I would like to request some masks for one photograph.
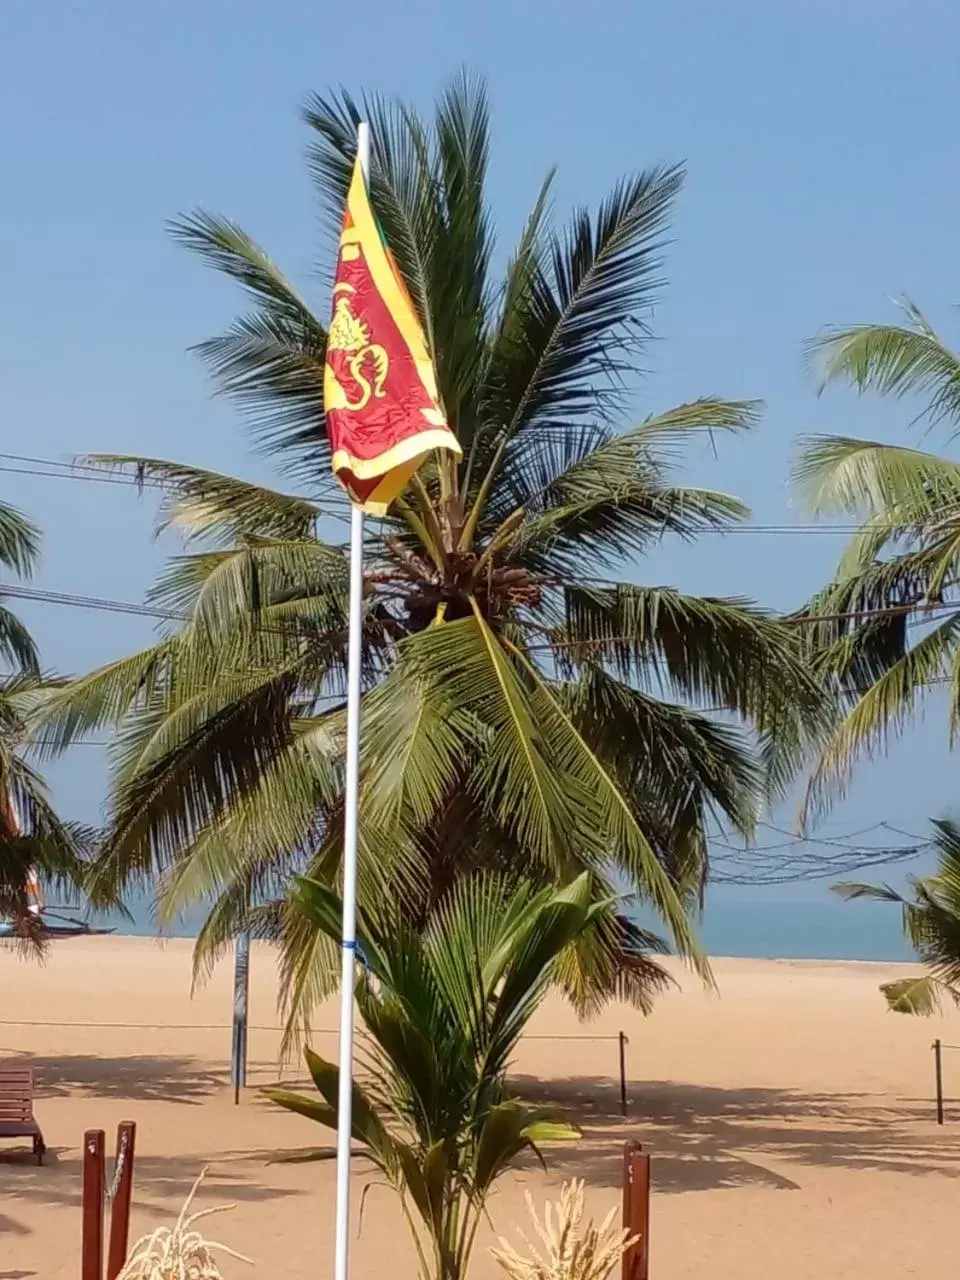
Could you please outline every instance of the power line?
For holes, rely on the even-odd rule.
[[[887,617],[900,617],[919,610],[923,615],[908,622],[909,626],[919,626],[929,619],[948,617],[960,612],[960,603],[943,602],[929,605],[911,604],[887,606],[871,609],[845,611],[816,615],[789,615],[769,619],[790,626],[818,625],[828,622],[848,620],[859,621]],[[590,648],[625,643],[635,643],[641,638],[636,633],[594,637],[587,637],[575,640],[555,640],[525,646],[528,651],[554,651],[558,649]],[[620,585],[610,579],[610,585]],[[535,628],[539,624],[527,623]]]
[[[197,622],[192,614],[174,612],[147,605],[121,600],[81,595],[28,587],[18,584],[3,584],[0,588],[0,598],[6,596],[35,602],[152,618],[157,620],[190,623]],[[301,638],[295,628],[271,626],[264,623],[256,623],[254,629],[263,634],[277,635],[289,639]]]
[[[165,620],[191,622],[195,620],[190,615],[170,612],[131,602],[30,588],[17,584],[5,584],[0,589],[0,599],[4,595],[36,602],[138,616],[145,616]],[[272,628],[261,624],[255,629],[260,632],[277,635],[287,638],[298,638],[296,632],[289,629]],[[316,695],[312,700],[317,703],[343,703],[342,695]],[[26,745],[44,745],[38,740],[33,740]],[[108,746],[112,744],[104,742],[84,744]]]
[[[893,832],[911,841],[925,843],[927,838],[894,826],[888,820],[881,820],[869,826],[841,836],[816,838],[809,836],[803,836],[772,823],[760,820],[758,825],[775,832],[789,837],[794,840],[810,843],[833,844],[848,847],[862,836],[880,829]]]
[[[131,615],[148,617],[159,620],[190,622],[195,620],[189,614],[171,612],[147,605],[113,599],[79,595],[27,587],[17,584],[4,584],[0,589],[0,596],[7,596],[36,602],[56,604]]]
[[[873,868],[909,862],[932,849],[934,842],[928,841],[919,845],[877,848],[852,848],[848,851],[831,855],[804,853],[786,857],[781,853],[765,857],[763,849],[736,851],[739,856],[723,855],[711,859],[710,882],[714,884],[762,887],[832,879]]]
[[[7,596],[36,602],[153,618],[159,620],[189,623],[197,621],[192,615],[163,610],[153,606],[109,598],[95,597],[28,587],[18,584],[5,584],[0,587],[0,597]],[[569,641],[557,641],[525,646],[530,651],[538,650],[553,651],[558,649],[590,647],[636,642],[637,635],[624,635]],[[824,615],[834,618],[858,618],[894,615],[903,613],[905,606],[894,606],[890,608],[831,615]],[[290,638],[297,636],[295,630],[258,624],[257,630]],[[693,712],[708,713],[735,710],[724,705],[701,708],[690,708]],[[779,621],[792,624],[820,622],[822,618],[784,618]],[[954,683],[949,676],[922,682],[923,686]],[[960,612],[960,604],[931,606],[931,609],[948,610],[951,614]]]
[[[137,484],[135,478],[105,475],[88,475],[74,474],[68,471],[41,470],[36,468],[24,467],[14,467],[0,464],[0,471],[11,474],[28,475],[46,478],[89,481],[93,483],[118,484],[128,487],[132,484]],[[138,487],[166,489],[168,486],[145,477]]]
[[[177,490],[177,482],[147,475],[142,477],[123,474],[102,474],[98,466],[81,462],[66,462],[27,455],[0,452],[0,458],[21,464],[15,467],[0,464],[0,472],[69,480],[111,484],[134,485],[140,488],[154,488],[162,490]],[[732,525],[720,528],[710,527],[699,530],[699,534],[712,534],[720,536],[750,534],[774,535],[847,536],[860,532],[860,525],[829,525],[810,523],[766,523],[746,525]],[[316,506],[321,515],[349,523],[349,517],[342,512],[322,507],[310,498],[304,498]]]
[[[845,838],[802,836],[765,821],[757,824],[789,837],[786,842],[753,846],[737,846],[716,837],[709,837],[709,847],[725,851],[711,857],[711,882],[720,884],[767,886],[834,878],[857,871],[910,861],[935,847],[932,839],[901,831],[885,821],[879,821],[866,828],[851,833]],[[895,831],[913,842],[905,846],[873,846],[860,843],[859,838],[880,830]],[[819,846],[827,852],[813,850],[810,846]]]
[[[0,594],[31,600],[148,616],[163,620],[190,622],[195,620],[191,615],[171,612],[147,605],[113,599],[75,595],[5,583],[0,589]],[[782,617],[776,620],[785,625],[815,625],[828,621],[865,619],[901,615],[916,609],[917,605],[896,605],[867,610],[859,610],[820,615]],[[624,634],[611,636],[564,641],[560,640],[526,646],[529,650],[584,647],[637,641],[637,635]],[[924,616],[948,616],[960,612],[960,604],[941,603],[923,607]]]
[[[104,474],[95,465],[78,462],[65,463],[54,460],[0,452],[0,458],[26,465],[9,466],[0,462],[0,472],[38,477],[128,486],[133,485],[138,489],[151,488],[174,493],[180,488],[176,481],[148,475]],[[302,498],[315,506],[319,515],[349,523],[350,517],[343,512],[325,508],[311,498]]]
[[[787,837],[783,842],[752,846],[735,845],[717,838],[711,838],[711,843],[736,853],[770,852],[810,845],[815,845],[848,850],[863,847],[856,843],[860,837],[871,834],[878,830],[892,830],[885,822],[879,821],[863,829],[850,833],[844,837],[829,837],[798,834],[766,822],[758,822],[757,825]],[[918,843],[930,843],[926,838],[899,832]]]

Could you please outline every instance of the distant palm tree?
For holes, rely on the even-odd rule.
[[[889,735],[903,729],[924,695],[946,689],[950,700],[951,741],[960,727],[960,462],[908,447],[843,437],[815,437],[806,443],[796,469],[796,480],[810,510],[820,515],[855,517],[862,524],[842,555],[833,581],[804,609],[804,633],[816,670],[841,699],[842,714],[826,739],[808,785],[805,806],[808,815],[820,811],[847,785],[857,758],[883,748]],[[946,427],[952,440],[960,429],[960,360],[913,304],[906,302],[906,322],[900,326],[868,325],[828,332],[811,343],[812,356],[820,363],[823,387],[839,380],[895,398],[917,395],[930,425]]]
[[[42,922],[36,911],[36,887],[43,881],[63,888],[76,889],[83,881],[82,847],[89,842],[89,833],[60,821],[52,807],[43,780],[22,755],[29,736],[27,720],[42,693],[38,651],[27,629],[3,602],[3,589],[0,585],[0,823],[0,918],[13,924],[16,936],[30,948],[43,948]],[[21,577],[30,576],[39,557],[40,533],[20,512],[0,502],[0,565]]]
[[[404,105],[314,97],[304,115],[315,137],[309,159],[334,249],[340,227],[361,116],[372,121],[372,200],[430,340],[447,417],[463,448],[463,463],[436,457],[366,536],[361,886],[367,904],[398,894],[421,924],[466,870],[497,869],[541,885],[566,882],[588,868],[602,899],[612,878],[654,905],[684,953],[696,949],[688,918],[708,875],[707,822],[714,813],[749,834],[761,796],[790,777],[803,724],[822,715],[822,694],[800,659],[795,633],[752,604],[619,580],[627,561],[674,537],[721,531],[748,514],[737,498],[677,483],[670,464],[690,437],[753,425],[758,406],[705,397],[630,424],[626,416],[661,279],[664,227],[683,178],[679,168],[654,168],[620,181],[593,216],[580,210],[562,232],[551,229],[549,175],[502,275],[495,277],[493,219],[484,197],[489,143],[488,108],[482,87],[460,78],[441,99],[431,128]],[[247,924],[284,943],[286,995],[301,1011],[336,981],[335,946],[283,900],[295,871],[333,881],[341,858],[348,566],[344,546],[319,539],[317,519],[346,507],[332,480],[321,407],[326,325],[263,250],[233,222],[200,211],[173,224],[175,238],[245,289],[250,309],[223,335],[200,345],[220,389],[242,405],[263,443],[313,496],[297,497],[180,464],[144,458],[103,458],[168,491],[163,517],[206,548],[174,560],[149,598],[176,623],[156,646],[80,678],[48,707],[44,734],[61,746],[105,724],[123,726],[115,758],[111,831],[100,882],[112,889],[160,875],[162,913],[214,900],[196,952],[202,965]],[[567,954],[558,979],[582,1010],[618,993],[646,1007],[665,975],[647,953],[654,941],[611,909]],[[747,733],[709,714],[722,707],[743,719]]]
[[[904,934],[928,972],[921,977],[912,977],[882,984],[881,989],[892,1011],[927,1016],[940,1010],[944,996],[960,1006],[960,827],[949,820],[934,821],[939,858],[937,872],[931,877],[911,878],[912,898],[906,898],[891,887],[849,883],[834,886],[836,892],[848,899],[867,898],[901,904]]]

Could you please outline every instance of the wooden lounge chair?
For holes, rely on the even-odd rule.
[[[41,1166],[46,1149],[41,1129],[33,1114],[34,1087],[34,1073],[29,1067],[0,1067],[0,1138],[32,1138],[33,1154]]]

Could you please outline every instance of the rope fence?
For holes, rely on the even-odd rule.
[[[231,1023],[208,1024],[202,1023],[142,1023],[0,1019],[0,1027],[64,1028],[97,1030],[104,1029],[207,1031],[231,1031]],[[523,1040],[550,1041],[578,1041],[611,1042],[618,1041],[623,1032],[615,1034],[523,1034]],[[282,1033],[286,1029],[280,1026],[251,1025],[247,1026],[250,1031]],[[338,1028],[310,1028],[310,1034],[337,1035]]]
[[[10,1019],[0,1019],[0,1028],[10,1028],[86,1030],[124,1030],[146,1032],[165,1032],[170,1031],[231,1033],[236,1029],[232,1023],[159,1023],[137,1022],[105,1022]],[[626,1116],[628,1111],[627,1072],[626,1050],[630,1040],[623,1031],[612,1034],[524,1034],[521,1041],[615,1043],[618,1047],[618,1059],[616,1076],[618,1080],[621,1115]],[[282,1026],[247,1024],[245,1031],[281,1035],[286,1030]],[[309,1028],[309,1036],[338,1036],[338,1028]],[[235,1103],[239,1102],[240,1078],[235,1083]],[[358,1028],[358,1039],[366,1038],[366,1033]],[[265,1063],[251,1065],[271,1065]]]

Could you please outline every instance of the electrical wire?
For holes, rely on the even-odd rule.
[[[67,463],[24,455],[0,452],[0,458],[26,465],[10,466],[0,462],[0,473],[27,475],[36,477],[130,486],[176,492],[180,486],[175,481],[147,475],[105,474],[96,466],[79,462]],[[347,513],[325,507],[310,498],[302,499],[311,503],[322,516],[349,524],[351,519]]]
[[[83,608],[135,616],[142,616],[167,621],[176,621],[188,623],[194,621],[191,615],[162,610],[152,606],[107,598],[87,596],[28,587],[18,584],[4,584],[0,589],[0,600],[4,595],[33,602],[46,603],[69,607]],[[688,708],[694,714],[717,714],[727,712],[735,712],[735,708],[722,705]],[[297,633],[290,629],[275,628],[260,624],[258,629],[267,634],[274,634],[289,638]],[[921,688],[954,683],[951,677],[939,677],[921,683]],[[528,649],[551,649],[583,644],[588,642],[571,642],[554,645],[528,645]],[[609,638],[599,643],[625,642],[636,638],[627,636]],[[950,606],[957,610],[960,606]]]
[[[857,871],[911,861],[934,848],[934,840],[898,828],[888,821],[880,820],[866,827],[839,837],[801,835],[769,822],[761,821],[756,825],[789,838],[782,842],[752,846],[738,846],[716,836],[708,837],[709,848],[722,850],[711,856],[711,882],[732,885],[774,885],[835,878]],[[911,841],[909,845],[872,845],[862,843],[861,838],[879,831],[894,832]]]
[[[797,836],[771,823],[758,824],[788,837],[784,842],[744,849],[715,838],[709,845],[726,851],[713,858],[712,882],[733,885],[785,884],[805,880],[829,878],[842,873],[910,860],[933,847],[931,842],[882,821],[842,839]],[[0,472],[39,477],[177,491],[178,484],[158,477],[103,474],[96,465],[80,462],[65,463],[27,455],[0,452]],[[12,585],[0,587],[0,594],[31,601],[179,622],[193,622],[192,616],[133,602]],[[828,526],[808,524],[759,524],[702,531],[712,533],[837,536],[858,532],[859,526]],[[901,616],[917,611],[918,605],[914,604],[782,619],[788,625],[814,625],[825,622]],[[624,635],[574,641],[558,641],[526,646],[529,650],[591,647],[636,641],[636,636]],[[866,847],[852,843],[854,839],[884,828],[914,842],[908,846]],[[940,603],[924,607],[921,616],[909,625],[919,625],[933,617],[950,616],[960,611],[960,605]],[[810,845],[840,851],[831,857],[807,852]],[[318,506],[319,514],[348,522],[345,514]],[[110,741],[82,739],[73,745],[109,747]],[[343,699],[336,695],[321,695],[317,702],[338,703]],[[704,714],[729,710],[724,706],[697,709]],[[31,745],[60,745],[52,740],[37,739]],[[596,585],[619,586],[615,580],[597,580]],[[276,634],[289,635],[289,630],[261,627]],[[797,853],[784,859],[782,850],[799,849]],[[948,679],[924,683],[951,683]]]
[[[194,620],[191,615],[167,611],[148,605],[108,598],[76,595],[14,584],[3,584],[0,588],[0,597],[5,595],[35,601],[61,604],[150,617],[162,620],[189,622]],[[917,606],[898,605],[868,610],[841,612],[817,616],[785,617],[778,619],[784,625],[814,625],[825,621],[900,616]],[[621,634],[603,637],[551,641],[525,646],[528,651],[582,648],[636,642],[636,634]],[[960,611],[960,604],[945,603],[927,606],[923,613],[935,617],[952,616]],[[263,628],[278,634],[289,634],[276,628]]]
[[[885,617],[900,617],[921,610],[923,616],[907,621],[910,627],[922,626],[926,621],[952,616],[960,612],[960,603],[944,602],[923,606],[917,604],[886,606],[874,609],[843,611],[818,615],[786,616],[769,619],[787,626],[819,625],[826,622],[850,620],[860,621]],[[555,651],[559,649],[591,648],[626,643],[635,643],[638,639],[637,634],[621,634],[601,637],[587,637],[575,640],[556,640],[525,645],[527,651]],[[537,624],[529,623],[528,625],[543,629]]]
[[[858,840],[859,837],[880,829],[892,832],[914,842],[923,843],[927,839],[912,832],[904,831],[885,820],[881,820],[865,828],[850,832],[841,837],[827,838],[816,838],[799,835],[775,824],[761,820],[758,825],[772,831],[789,837],[793,840],[829,844],[836,844],[846,847],[850,847],[852,842]]]
[[[856,848],[831,855],[804,853],[784,857],[782,853],[767,857],[763,849],[742,851],[742,856],[723,855],[711,858],[710,883],[736,886],[772,886],[840,878],[856,872],[913,861],[933,848],[933,841],[927,841],[917,845],[892,847]]]
[[[135,485],[139,488],[178,489],[177,483],[157,477],[101,474],[98,465],[80,462],[66,462],[28,455],[0,452],[0,459],[21,464],[15,467],[0,464],[0,472],[97,483]],[[860,531],[859,525],[829,525],[809,523],[765,523],[767,524],[735,525],[721,528],[709,527],[700,530],[699,534],[712,534],[721,536],[751,534],[775,535],[848,536]],[[349,523],[350,517],[342,512],[321,507],[309,498],[305,498],[317,506],[321,515]]]

